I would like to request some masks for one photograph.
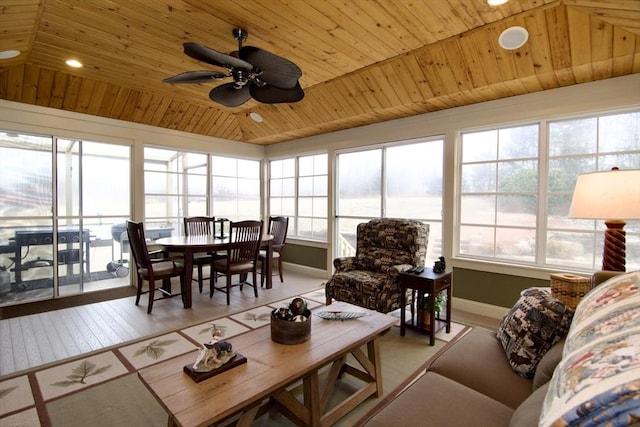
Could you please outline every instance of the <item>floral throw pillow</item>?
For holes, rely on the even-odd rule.
[[[503,319],[497,333],[497,338],[505,351],[508,360],[514,371],[524,378],[532,378],[539,362],[548,350],[567,335],[574,311],[559,300],[552,298],[548,292],[535,288],[531,288],[524,291],[517,302]]]

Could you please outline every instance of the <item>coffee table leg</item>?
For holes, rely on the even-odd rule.
[[[376,397],[381,397],[383,393],[382,374],[381,370],[380,355],[378,337],[367,343],[368,355],[369,359],[373,365],[376,385]]]
[[[319,391],[319,383],[318,372],[316,370],[303,379],[304,397],[304,402],[305,406],[309,412],[309,425],[314,426],[320,425],[321,413]]]
[[[256,415],[261,405],[257,404],[249,408],[242,413],[236,424],[236,427],[249,427],[252,425]]]

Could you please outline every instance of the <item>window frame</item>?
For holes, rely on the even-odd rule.
[[[258,206],[256,210],[248,215],[217,215],[232,221],[260,218],[262,212],[261,187],[261,180],[262,160],[231,156],[224,156],[213,153],[193,150],[178,149],[174,147],[161,147],[150,145],[143,145],[143,177],[146,178],[146,172],[163,173],[169,176],[176,176],[177,192],[170,192],[172,183],[168,183],[167,193],[155,192],[147,192],[147,182],[143,185],[144,204],[144,214],[145,226],[173,227],[173,235],[183,235],[183,217],[188,216],[201,215],[214,216],[216,211],[213,180],[217,177],[235,179],[235,203],[238,204],[239,197],[237,181],[241,179],[250,179],[238,173],[239,169],[237,163],[241,161],[255,162],[256,171],[255,184],[256,199]],[[148,196],[171,197],[176,198],[176,215],[150,216],[145,202]],[[163,150],[172,155],[164,162],[178,161],[180,170],[157,171],[153,169],[147,169],[147,164],[159,163],[163,160],[149,159],[144,155],[144,149]],[[214,157],[237,162],[234,168],[235,174],[217,175],[213,169]],[[195,176],[200,177],[204,180],[205,194],[189,194],[188,183],[189,178]],[[188,206],[189,200],[195,200],[203,198],[205,205],[205,212],[190,212]],[[204,157],[199,163],[184,164],[184,158],[190,154]],[[190,173],[193,169],[196,172]]]
[[[329,238],[328,234],[330,229],[328,208],[330,200],[329,197],[330,193],[329,184],[330,160],[327,151],[319,152],[300,153],[293,156],[287,156],[268,159],[267,198],[269,216],[289,216],[289,223],[287,239],[294,239],[302,241],[321,243],[327,243]],[[282,209],[274,210],[274,202],[276,198],[272,194],[273,180],[291,179],[293,182],[293,195],[282,196],[278,196],[279,199],[293,198],[293,213],[290,214]],[[322,177],[325,176],[325,195],[316,196],[314,193],[310,196],[300,194],[300,180],[303,178],[311,178]],[[300,168],[300,158],[314,158],[317,156],[325,156],[326,166],[323,173],[315,173],[301,175]],[[326,208],[323,216],[316,215],[312,207],[312,215],[300,215],[300,203],[301,199],[305,199],[324,198],[325,202]],[[300,218],[309,219],[313,225],[314,220],[322,221],[326,224],[324,237],[315,237],[322,234],[316,234],[312,225],[311,236],[300,234]],[[273,166],[274,162],[285,162],[294,160],[294,171],[293,175],[273,177]]]
[[[209,153],[208,159],[209,165],[208,184],[209,188],[208,203],[208,215],[219,217],[223,217],[232,221],[238,221],[252,219],[260,219],[263,205],[261,191],[262,160],[245,158],[237,156],[220,155],[213,153]],[[235,179],[236,183],[235,202],[237,206],[237,215],[217,214],[215,198],[214,181],[216,177],[220,178]],[[245,215],[240,207],[241,193],[239,184],[241,180],[251,180],[256,182],[255,190],[257,195],[258,208],[255,212]],[[221,159],[232,160],[236,162],[235,174],[231,175],[218,175],[213,164],[213,157]],[[257,175],[253,177],[241,174],[238,162],[255,162]]]
[[[333,218],[334,224],[334,246],[333,250],[336,257],[350,255],[343,253],[343,245],[340,233],[340,220],[348,220],[355,224],[359,222],[364,222],[377,217],[387,217],[388,204],[387,200],[389,191],[387,187],[389,174],[388,157],[388,150],[411,145],[435,143],[440,144],[441,156],[440,161],[442,169],[441,178],[440,197],[441,201],[440,218],[430,217],[410,217],[430,225],[429,235],[425,265],[429,266],[431,262],[446,254],[444,234],[445,230],[445,223],[444,212],[445,208],[446,150],[446,134],[438,134],[417,138],[411,138],[378,144],[374,144],[335,151],[335,169],[334,173],[335,181],[334,197],[335,211]],[[378,216],[356,215],[349,215],[339,214],[340,206],[339,192],[340,168],[340,155],[362,152],[371,152],[380,149],[380,208]],[[437,239],[433,238],[435,230],[434,224],[438,226],[440,234]],[[441,250],[438,254],[434,252],[436,246]],[[434,245],[434,241],[440,241],[440,246]],[[355,235],[355,228],[350,225],[354,230]]]
[[[547,245],[547,236],[550,231],[560,229],[548,225],[549,213],[548,198],[555,193],[549,187],[550,162],[554,160],[573,157],[593,157],[597,159],[611,153],[622,153],[639,154],[640,150],[630,150],[601,152],[599,145],[596,153],[581,153],[569,155],[550,155],[550,128],[552,124],[584,119],[599,119],[610,116],[630,114],[640,114],[638,107],[604,111],[592,111],[576,115],[563,115],[513,123],[501,123],[475,128],[458,129],[456,141],[456,171],[455,202],[453,254],[457,266],[487,271],[494,271],[494,266],[500,265],[500,271],[519,275],[525,270],[544,272],[560,270],[591,274],[594,270],[598,270],[602,259],[604,220],[591,220],[591,227],[570,230],[591,234],[590,238],[595,242],[592,255],[593,267],[550,262]],[[525,126],[537,123],[539,129],[538,148],[538,181],[535,229],[536,247],[533,262],[519,262],[513,259],[472,255],[461,253],[462,220],[463,172],[463,133],[503,129],[516,126]],[[635,220],[631,230],[626,228],[627,236],[637,240],[640,236]],[[586,170],[582,173],[608,169],[600,169],[596,160],[595,170]],[[572,190],[564,191],[571,201]],[[596,139],[600,138],[597,124],[596,129]],[[495,221],[492,227],[496,227]],[[627,254],[629,248],[627,242]]]

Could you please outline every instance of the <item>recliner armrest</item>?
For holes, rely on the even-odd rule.
[[[343,272],[354,270],[356,269],[356,257],[342,257],[338,258],[335,258],[333,262],[336,271]]]
[[[398,273],[407,271],[408,270],[412,268],[417,267],[410,264],[399,264],[397,265],[391,266],[390,269],[393,269],[398,271]]]
[[[412,265],[408,264],[401,264],[397,265],[394,265],[388,268],[387,273],[387,277],[390,279],[395,279],[400,273],[408,270],[413,267]]]
[[[399,275],[400,277],[400,273],[412,267],[410,265],[406,268],[403,267],[407,264],[401,264],[397,265],[393,265],[387,269],[387,280],[395,281],[395,280]]]

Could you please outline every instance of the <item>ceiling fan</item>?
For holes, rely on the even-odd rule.
[[[302,74],[300,68],[291,61],[256,47],[248,46],[242,46],[248,35],[247,31],[236,27],[232,32],[234,39],[238,41],[238,50],[229,54],[224,54],[200,44],[187,42],[183,44],[185,54],[199,61],[226,69],[225,73],[216,71],[204,70],[185,72],[163,80],[166,83],[204,83],[216,81],[232,77],[234,82],[221,84],[210,91],[209,98],[213,101],[228,107],[237,107],[252,98],[262,103],[290,103],[297,102],[303,99],[304,93],[298,81]]]

